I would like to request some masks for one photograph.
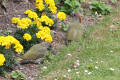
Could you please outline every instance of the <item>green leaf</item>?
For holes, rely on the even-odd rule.
[[[12,72],[11,75],[12,78],[17,79],[18,78],[18,74],[16,72]]]
[[[69,26],[70,25],[66,24],[63,23],[62,25],[62,29],[63,31],[67,31]]]
[[[1,5],[6,8],[6,0],[2,0],[2,1]]]

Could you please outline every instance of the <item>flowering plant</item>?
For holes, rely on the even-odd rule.
[[[22,19],[15,17],[12,18],[12,23],[16,24],[18,28],[18,29],[15,34],[17,36],[15,36],[21,43],[24,47],[25,52],[26,51],[32,46],[35,44],[39,43],[39,42],[43,41],[51,43],[53,41],[52,38],[50,28],[55,24],[55,20],[53,16],[54,15],[56,15],[58,19],[62,21],[66,19],[66,14],[63,12],[57,12],[57,8],[55,4],[54,0],[35,0],[35,5],[36,9],[34,11],[30,10],[26,10],[24,13],[26,14],[27,18],[20,18]],[[50,15],[51,14],[53,15]]]
[[[15,60],[13,49],[16,51],[14,52],[21,53],[23,51],[23,47],[17,39],[16,40],[13,36],[7,35],[9,36],[0,36],[0,73],[1,73],[6,70],[12,69],[14,64],[15,64],[16,61]]]
[[[0,73],[4,72],[3,71],[12,69],[14,64],[16,63],[15,57],[13,53],[14,53],[13,50],[18,53],[20,53],[24,51],[26,51],[32,46],[35,44],[42,42],[40,41],[45,41],[51,43],[52,41],[52,39],[50,27],[52,27],[55,23],[51,16],[50,16],[46,14],[51,13],[58,16],[56,17],[62,21],[66,19],[66,14],[63,12],[58,12],[57,14],[57,6],[56,8],[54,0],[36,0],[35,3],[36,11],[26,10],[25,13],[27,16],[26,18],[22,18],[14,17],[12,19],[12,23],[16,24],[18,28],[17,29],[15,35],[15,39],[14,37],[9,35],[7,36],[0,36]],[[45,13],[46,9],[48,11],[49,9],[49,12]]]

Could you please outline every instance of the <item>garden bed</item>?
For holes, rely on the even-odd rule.
[[[22,17],[26,16],[24,14],[25,10],[30,9],[32,10],[35,9],[34,4],[34,2],[31,3],[31,2],[23,0],[19,2],[20,1],[16,2],[13,2],[16,0],[8,0],[6,4],[6,6],[7,12],[3,12],[5,11],[1,8],[0,10],[4,11],[1,13],[0,14],[0,27],[1,33],[5,33],[3,31],[3,29],[6,33],[9,29],[10,30],[14,33],[16,29],[16,25],[12,24],[11,21],[12,17],[16,16],[17,17]],[[27,64],[23,65],[20,65],[15,67],[15,70],[12,71],[19,70],[25,74],[26,76],[26,80],[34,80],[34,78],[40,75],[40,66],[36,64]],[[58,49],[62,47],[63,46],[67,46],[65,45],[66,43],[65,44],[66,36],[66,32],[62,31],[61,28],[61,23],[58,23],[57,26],[57,28],[53,30],[52,31],[54,32],[52,45],[53,47]],[[96,15],[93,16],[93,14],[92,16],[88,9],[85,9],[79,13],[84,14],[85,14],[82,18],[82,23],[83,25],[86,29],[93,26],[94,25],[96,25],[96,23],[103,19],[104,16]],[[66,20],[64,22],[67,24],[69,24],[74,21],[73,17],[72,17],[68,15]],[[120,1],[119,0],[118,4],[114,5],[113,5],[105,0],[104,1],[108,4],[109,4],[114,8],[118,6],[119,5],[120,5]],[[10,80],[10,79],[9,75],[8,78],[5,78],[0,76],[0,80]]]

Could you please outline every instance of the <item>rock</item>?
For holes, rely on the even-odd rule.
[[[83,38],[84,28],[81,24],[82,23],[80,23],[76,21],[77,22],[72,22],[74,23],[70,24],[70,26],[67,32],[67,40],[70,41],[77,41],[81,40],[82,36]]]

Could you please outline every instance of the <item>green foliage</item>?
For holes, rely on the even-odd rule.
[[[3,47],[0,46],[0,53],[4,54],[5,58],[5,62],[3,66],[0,66],[0,73],[1,75],[4,71],[8,71],[13,69],[14,67],[15,62],[16,64],[16,60],[12,51],[13,50],[8,50]]]
[[[63,31],[67,31],[69,26],[70,25],[66,24],[62,23],[62,29]]]
[[[88,67],[89,70],[93,70],[94,68],[92,64],[91,63]]]
[[[110,13],[112,9],[110,9],[112,8],[103,2],[101,1],[92,1],[91,4],[90,8],[94,13],[97,12],[99,14],[106,15]]]
[[[6,0],[2,0],[1,4],[5,9],[6,7]]]
[[[113,4],[117,3],[117,0],[110,0],[112,4],[113,2]]]
[[[17,70],[11,73],[11,78],[15,79],[20,80],[25,78],[25,76],[21,71]]]
[[[8,30],[2,29],[1,31],[0,29],[0,34],[3,35],[5,35],[6,36],[11,34],[12,33],[14,32],[12,30]]]
[[[34,25],[31,26],[24,30],[22,29],[17,29],[15,33],[15,38],[20,41],[21,44],[23,45],[24,49],[25,52],[31,48],[29,47],[31,47],[36,44],[41,42],[42,40],[37,38],[36,35],[36,34],[38,31],[37,27]],[[33,38],[29,41],[26,41],[23,37],[24,33],[29,33],[32,37]]]
[[[82,1],[78,0],[63,0],[65,1],[61,0],[55,0],[58,5],[61,5],[59,6],[60,10],[61,11],[62,11],[68,14],[71,14],[73,12],[78,12],[81,8],[80,2]]]

